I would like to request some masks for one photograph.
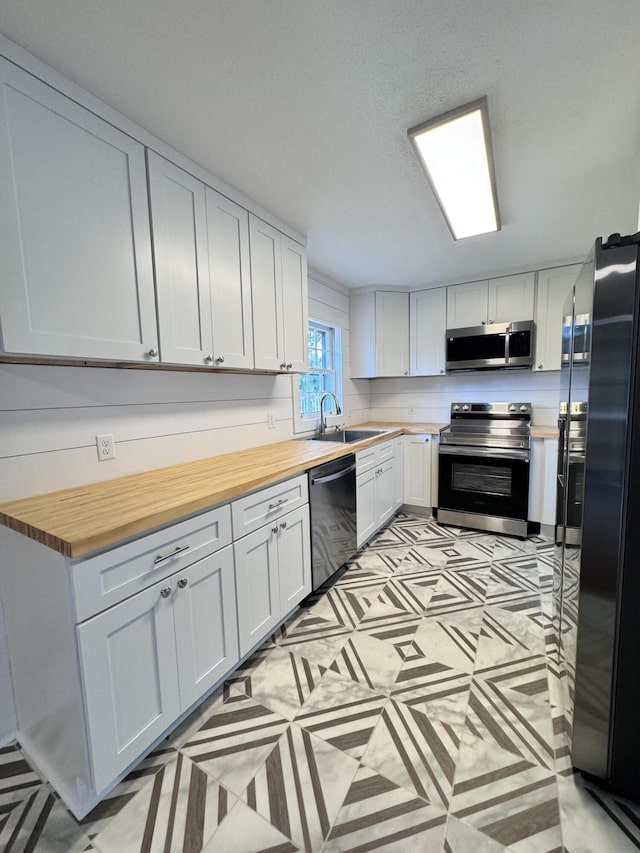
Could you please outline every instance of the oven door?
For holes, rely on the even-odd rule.
[[[439,454],[439,482],[438,505],[441,509],[521,520],[527,521],[528,505],[530,457],[528,450],[452,446],[441,444]]]

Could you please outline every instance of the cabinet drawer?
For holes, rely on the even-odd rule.
[[[100,555],[71,565],[71,580],[78,623],[140,591],[160,580],[231,543],[231,512],[228,504],[177,524]]]
[[[395,454],[395,446],[393,440],[378,445],[376,446],[377,456],[377,463],[383,463],[393,458]]]
[[[356,455],[356,476],[369,470],[376,465],[393,458],[395,454],[394,441],[390,440],[373,446],[357,452]]]
[[[233,538],[237,539],[280,517],[284,514],[308,502],[308,480],[306,475],[301,475],[261,490],[232,502]]]

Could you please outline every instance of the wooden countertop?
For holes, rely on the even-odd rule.
[[[382,429],[381,435],[346,445],[295,439],[180,464],[102,482],[0,504],[0,523],[25,535],[66,556],[76,558],[119,542],[180,518],[225,502],[256,489],[304,472],[317,465],[401,434],[438,433],[447,423],[367,423],[354,428]],[[536,436],[537,431],[554,431],[549,427],[533,427],[532,436],[553,438],[558,434]]]

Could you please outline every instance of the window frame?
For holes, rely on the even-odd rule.
[[[332,343],[331,348],[333,367],[324,369],[316,369],[310,368],[305,372],[292,377],[294,417],[293,419],[294,433],[306,432],[318,429],[320,424],[320,414],[316,412],[303,414],[301,410],[300,376],[315,373],[327,373],[333,375],[335,392],[344,414],[342,379],[342,342],[341,327],[328,322],[309,317],[308,322],[308,328],[316,328],[331,334]]]

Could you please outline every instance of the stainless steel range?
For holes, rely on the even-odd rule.
[[[530,435],[531,403],[476,403],[456,402],[451,405],[451,425],[443,430],[440,437],[439,462],[438,522],[526,537],[530,529],[528,518],[528,501],[531,440]]]

